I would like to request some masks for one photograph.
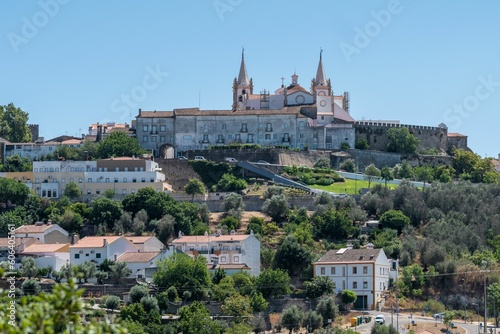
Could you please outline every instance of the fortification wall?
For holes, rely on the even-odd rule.
[[[359,121],[354,124],[355,129],[356,139],[361,138],[365,138],[370,145],[370,149],[374,150],[385,151],[387,148],[388,141],[387,130],[391,128],[407,127],[410,133],[414,135],[420,142],[417,151],[427,148],[435,148],[445,151],[448,149],[447,128],[427,126],[402,124],[384,123],[363,121]]]

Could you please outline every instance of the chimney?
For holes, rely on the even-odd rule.
[[[25,249],[25,247],[24,238],[19,238],[21,239],[20,242],[19,248],[19,252],[23,252]]]
[[[78,243],[79,241],[79,236],[76,234],[74,234],[73,237],[73,245]]]
[[[366,246],[366,249],[374,249],[374,244],[370,243],[369,242]]]
[[[139,115],[140,117],[142,113],[142,109],[140,108],[138,109]]]
[[[106,247],[108,244],[107,239],[104,238],[103,241],[103,247]]]

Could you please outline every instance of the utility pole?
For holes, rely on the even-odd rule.
[[[484,333],[486,334],[487,332],[487,297],[486,280],[486,270],[484,273]]]

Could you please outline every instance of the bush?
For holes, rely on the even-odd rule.
[[[22,283],[21,288],[25,296],[26,295],[36,295],[40,293],[41,292],[41,288],[39,282],[33,279],[28,279],[30,280],[26,280]]]
[[[341,143],[341,148],[342,150],[346,150],[351,148],[349,143],[348,142],[345,142]]]
[[[324,186],[326,186],[330,185],[334,182],[333,179],[329,178],[326,178],[322,177],[316,181],[316,184]]]
[[[151,296],[147,296],[142,298],[141,298],[140,302],[143,306],[144,310],[148,313],[154,310],[158,311],[159,313],[159,308],[158,301],[155,297]]]
[[[230,230],[236,230],[237,227],[238,229],[239,223],[238,219],[232,216],[228,216],[222,219],[221,218],[220,224],[227,227]]]
[[[366,139],[364,138],[358,138],[355,143],[355,148],[357,149],[364,150],[369,149],[369,145]]]
[[[108,296],[105,302],[105,307],[108,309],[115,310],[119,307],[121,300],[118,296],[113,295],[109,295],[111,296]]]

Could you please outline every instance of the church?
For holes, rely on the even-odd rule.
[[[325,74],[321,50],[316,75],[312,80],[309,91],[300,85],[296,72],[291,77],[291,84],[285,85],[282,77],[282,85],[271,94],[267,89],[254,94],[252,78],[248,77],[244,53],[242,54],[238,77],[233,80],[233,97],[232,110],[201,110],[197,108],[182,108],[169,111],[144,111],[140,109],[135,122],[136,136],[143,148],[151,150],[157,156],[168,158],[184,155],[186,151],[238,143],[245,144],[257,144],[263,147],[284,146],[294,149],[326,150],[339,149],[344,143],[353,148],[355,143],[354,119],[349,115],[349,93],[334,96],[330,81]]]

